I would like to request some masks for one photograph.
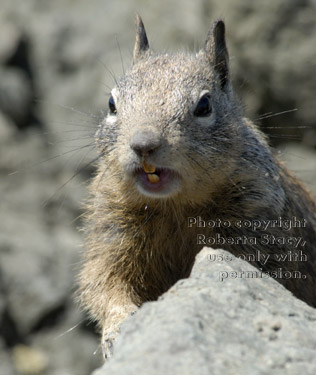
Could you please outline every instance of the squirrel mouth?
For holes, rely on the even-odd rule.
[[[142,194],[149,196],[169,196],[173,188],[174,182],[180,178],[175,172],[170,169],[166,168],[159,168],[145,162],[143,162],[143,168],[136,168],[134,172],[134,176],[139,190]]]
[[[156,184],[160,182],[160,178],[161,170],[157,169],[157,171],[154,165],[148,164],[144,161],[143,163],[143,167],[144,171],[147,175],[147,177],[148,181],[152,184]]]

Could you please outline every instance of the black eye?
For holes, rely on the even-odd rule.
[[[199,101],[195,109],[194,114],[195,116],[200,117],[205,117],[211,114],[212,112],[212,108],[210,96],[209,94],[205,94]]]
[[[113,96],[111,96],[109,100],[109,105],[110,113],[112,114],[116,114],[117,111],[116,108],[115,102]]]

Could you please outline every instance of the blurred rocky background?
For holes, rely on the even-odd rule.
[[[86,196],[86,182],[94,171],[93,160],[96,156],[93,144],[93,134],[107,107],[108,95],[115,79],[130,65],[134,40],[134,13],[139,12],[143,17],[151,45],[156,51],[196,50],[202,46],[212,20],[223,17],[226,22],[232,73],[235,89],[245,103],[245,113],[266,131],[276,151],[316,195],[316,113],[315,109],[316,77],[316,2],[312,0],[231,1],[227,0],[122,1],[94,0],[0,0],[0,304],[0,374],[84,375],[89,373],[100,364],[100,351],[94,329],[74,302],[75,279],[80,259],[82,237],[80,232],[82,204]]]

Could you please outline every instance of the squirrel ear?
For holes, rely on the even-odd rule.
[[[137,15],[136,13],[135,21],[136,29],[136,38],[133,55],[133,64],[137,62],[143,56],[145,52],[149,50],[149,45],[144,25],[142,20],[138,13]]]
[[[225,38],[225,23],[221,20],[217,20],[219,21],[214,22],[211,28],[208,33],[204,48],[205,53],[210,57],[210,59],[214,65],[214,69],[218,76],[219,82],[221,89],[224,89],[229,80],[229,58]]]

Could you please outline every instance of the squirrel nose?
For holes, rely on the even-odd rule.
[[[130,142],[130,146],[137,155],[141,157],[143,156],[147,156],[150,154],[154,153],[161,145],[161,139],[156,134],[151,131],[136,131],[133,136]]]

